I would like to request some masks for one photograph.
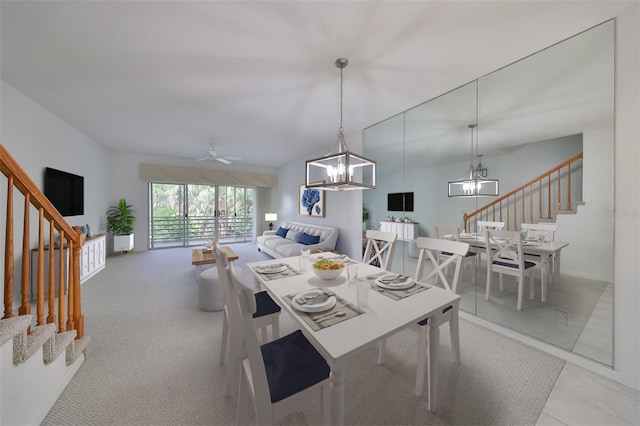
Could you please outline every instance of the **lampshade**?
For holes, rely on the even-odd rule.
[[[349,152],[344,136],[344,130],[342,126],[343,112],[343,75],[342,71],[347,65],[349,61],[345,58],[338,58],[334,64],[340,69],[340,125],[337,140],[333,150],[324,157],[306,160],[305,187],[335,191],[372,189],[376,187],[376,162],[368,159],[360,155]]]
[[[265,221],[269,222],[276,221],[277,221],[277,213],[266,213],[265,216]]]
[[[468,126],[471,130],[471,162],[468,173],[465,177],[457,180],[448,182],[448,197],[468,197],[491,196],[497,196],[499,193],[499,181],[495,179],[488,179],[486,176],[486,168],[483,168],[480,161],[475,165],[473,153],[474,149],[473,135],[473,131],[477,124],[471,124]],[[483,156],[475,154],[479,160]],[[477,149],[477,141],[476,143],[476,151]]]

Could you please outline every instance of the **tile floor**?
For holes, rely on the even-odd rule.
[[[567,362],[556,383],[549,397],[537,422],[537,426],[572,425],[640,425],[640,392],[634,390],[604,377]]]

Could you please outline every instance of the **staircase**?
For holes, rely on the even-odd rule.
[[[84,334],[84,318],[81,307],[80,276],[80,253],[83,243],[83,235],[77,227],[73,228],[69,225],[4,147],[0,143],[0,170],[6,178],[6,197],[5,204],[0,205],[6,206],[4,242],[4,283],[3,313],[0,326],[0,425],[31,425],[40,423],[84,361],[89,340]],[[55,250],[45,250],[45,243],[55,243],[56,231],[63,249],[69,250],[70,256],[58,256],[57,275],[54,268]],[[31,288],[30,263],[32,246],[38,248],[37,267],[34,289]],[[37,216],[37,236],[31,237],[31,215]],[[15,261],[17,256],[20,266],[20,283],[15,282]],[[20,229],[21,249],[16,250],[15,229]],[[45,259],[48,263],[50,273],[45,275]],[[22,217],[18,224],[15,220],[16,213]],[[14,198],[21,199],[23,205],[16,204]],[[69,263],[63,264],[66,257]]]
[[[519,230],[521,223],[554,222],[557,214],[570,213],[576,213],[577,205],[584,204],[580,201],[575,201],[578,195],[581,200],[581,182],[583,153],[581,152],[515,189],[503,195],[473,212],[468,214],[464,214],[463,219],[465,232],[478,232],[477,222],[481,220],[505,222],[504,230]],[[579,185],[571,184],[579,177]]]

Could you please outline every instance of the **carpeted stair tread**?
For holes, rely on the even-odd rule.
[[[56,334],[56,324],[52,323],[32,328],[32,332],[26,336],[26,345],[23,345],[22,339],[18,335],[14,340],[14,363],[17,364],[21,363],[27,360],[43,346],[47,340],[51,339]],[[24,350],[20,351],[21,346]],[[19,339],[20,343],[16,343]]]
[[[66,365],[68,366],[74,363],[77,359],[83,352],[86,354],[87,348],[90,342],[90,336],[86,335],[80,339],[74,339],[71,344],[66,347]]]
[[[0,320],[0,345],[2,345],[10,340],[14,337],[26,331],[29,326],[31,322],[31,315],[22,315],[16,317],[4,319]]]
[[[72,330],[64,332],[55,334],[53,338],[47,340],[43,346],[43,356],[45,364],[48,364],[56,360],[61,353],[65,351],[68,346],[72,344],[77,334],[76,330]]]

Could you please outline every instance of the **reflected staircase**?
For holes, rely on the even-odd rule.
[[[496,221],[505,222],[504,230],[519,230],[522,223],[554,222],[557,214],[575,213],[578,205],[583,204],[582,201],[575,201],[577,196],[581,200],[582,187],[581,182],[583,153],[581,152],[526,183],[514,189],[472,212],[463,216],[464,231],[474,233],[479,231],[477,221]],[[578,177],[580,185],[573,184]]]

